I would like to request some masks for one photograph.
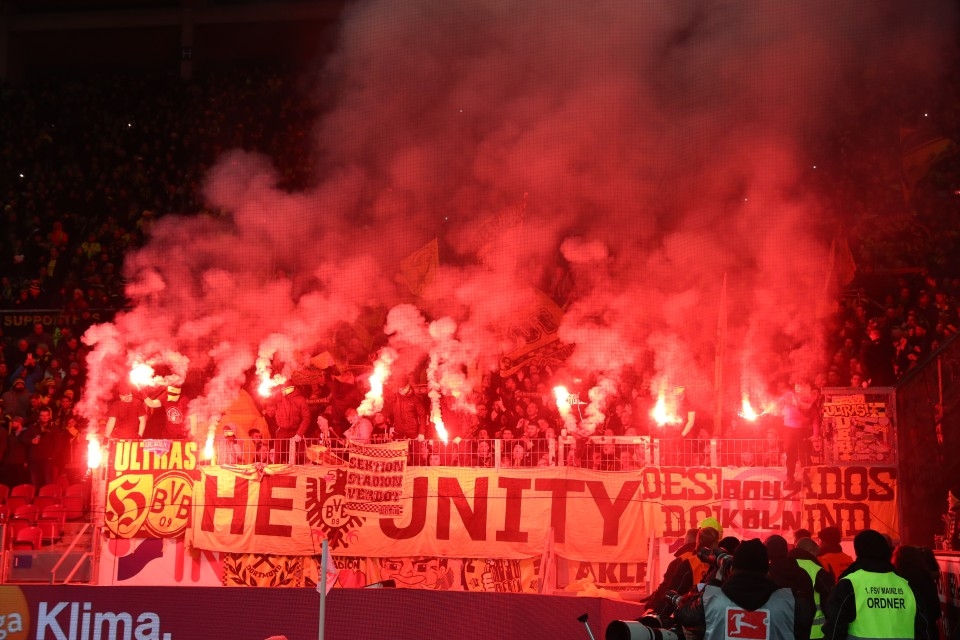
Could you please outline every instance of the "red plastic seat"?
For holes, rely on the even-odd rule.
[[[56,483],[52,483],[41,486],[37,493],[38,498],[41,496],[61,498],[65,489]]]
[[[11,488],[9,497],[25,497],[29,503],[36,495],[36,487],[32,484],[26,483],[17,485]]]
[[[67,523],[67,508],[60,504],[54,504],[44,509],[37,521],[38,523],[44,520],[53,520],[57,522],[61,531],[61,535],[63,535],[63,529]]]
[[[30,526],[19,530],[14,537],[12,547],[14,549],[29,549],[36,550],[42,547],[43,532],[41,528],[37,526]]]
[[[61,504],[62,498],[58,496],[51,496],[39,495],[33,499],[32,505],[36,507],[41,514],[46,507],[53,505]]]
[[[63,497],[74,496],[82,497],[85,509],[88,505],[90,496],[90,488],[87,484],[77,483],[69,486],[64,492]]]
[[[37,507],[32,504],[25,504],[27,505],[22,505],[16,508],[12,514],[12,518],[17,519],[21,519],[29,521],[31,524],[35,524],[40,513]]]
[[[63,497],[61,503],[65,507],[66,519],[72,521],[81,519],[85,516],[86,512],[87,497],[85,493],[73,490],[75,486],[85,490],[84,485],[73,485],[67,491]]]
[[[18,507],[30,504],[30,499],[24,496],[16,496],[11,494],[6,498],[5,504],[7,507],[8,513],[12,514]]]
[[[63,537],[64,530],[63,519],[63,514],[57,517],[51,516],[47,516],[46,513],[37,520],[37,527],[41,528],[43,541],[50,544],[57,542]],[[60,505],[55,506],[62,509]]]
[[[5,502],[10,493],[10,487],[5,484],[0,484],[0,503]]]
[[[28,520],[19,518],[12,518],[7,521],[8,541],[10,545],[16,540],[17,536],[21,530],[34,526],[34,524]]]

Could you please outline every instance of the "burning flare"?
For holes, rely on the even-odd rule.
[[[572,411],[573,397],[565,387],[561,386],[556,386],[553,390],[556,400],[557,408],[563,422],[563,431],[571,434],[576,430],[577,426],[576,419]]]
[[[383,409],[383,387],[391,372],[391,366],[398,356],[394,349],[387,347],[381,351],[374,365],[374,370],[369,379],[370,390],[366,394],[364,399],[357,410],[359,415],[368,417]]]
[[[437,434],[440,440],[444,443],[448,443],[448,433],[443,422],[442,418],[439,414],[439,404],[436,409],[431,409],[431,419],[434,425]]]
[[[140,361],[136,361],[133,365],[129,374],[129,381],[138,388],[151,385],[154,378],[154,370],[150,365]]]
[[[653,408],[650,413],[651,416],[658,426],[662,427],[668,424],[678,424],[682,421],[667,404],[665,387],[661,386],[657,395],[657,400]]]
[[[202,454],[203,459],[209,460],[211,464],[215,464],[215,448],[214,444],[216,431],[216,427],[219,421],[219,417],[218,417],[210,423],[205,443]]]
[[[275,388],[283,384],[287,380],[284,376],[277,374],[271,377],[267,372],[264,377],[263,375],[258,387],[258,394],[262,397],[269,397]]]
[[[88,435],[87,462],[88,469],[97,469],[102,462],[102,453],[99,438],[94,434]]]
[[[260,381],[258,387],[258,394],[262,397],[269,397],[275,388],[286,382],[286,377],[280,374],[271,374],[270,367],[270,358],[262,356],[257,358],[256,363],[256,374]]]
[[[746,393],[742,395],[742,407],[738,415],[744,419],[751,422],[755,421],[761,416],[754,410]]]
[[[569,400],[570,395],[568,390],[562,386],[556,386],[553,390],[556,400],[557,407],[561,414],[570,411],[571,407]]]

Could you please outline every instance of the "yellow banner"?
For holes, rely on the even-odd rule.
[[[394,588],[502,593],[538,593],[541,557],[514,559],[418,557],[412,558],[336,556],[333,561],[338,571],[332,588],[361,588],[375,586],[389,586]],[[318,584],[320,556],[281,556],[247,553],[223,554],[223,586],[245,586],[315,588]],[[564,572],[570,571],[568,582],[592,582],[612,590],[640,590],[645,588],[646,563],[568,563],[561,558]]]
[[[262,554],[245,553],[241,554],[223,554],[223,586],[283,587],[304,587],[304,562],[309,559],[298,556],[274,556]]]
[[[664,480],[662,468],[637,472],[607,473],[567,468],[513,469],[499,473],[486,469],[423,467],[408,469],[403,480],[402,500],[407,517],[374,519],[350,515],[346,510],[347,468],[287,467],[272,475],[244,475],[222,467],[203,468],[196,486],[190,537],[195,548],[234,553],[250,552],[285,555],[317,555],[326,536],[336,554],[381,557],[475,557],[517,559],[541,555],[552,527],[555,552],[589,561],[646,561],[649,530],[644,505],[654,505],[666,495],[687,490]],[[699,487],[713,498],[716,488]]]
[[[650,536],[678,536],[708,516],[718,517],[727,534],[743,538],[838,526],[848,538],[869,527],[898,538],[896,469],[891,467],[807,467],[801,491],[788,490],[781,479],[782,470],[774,468],[710,468],[648,467],[636,472],[608,473],[569,468],[544,468],[503,470],[418,467],[406,470],[401,491],[406,517],[375,519],[352,515],[345,510],[348,469],[316,467],[273,467],[273,475],[244,474],[224,467],[204,468],[195,488],[191,533],[196,548],[236,553],[251,552],[287,555],[316,555],[325,536],[336,554],[378,557],[476,557],[514,559],[542,555],[552,527],[556,554],[584,562],[610,563],[645,563]]]
[[[118,441],[112,449],[107,474],[108,481],[105,505],[105,526],[112,536],[121,538],[146,537],[168,538],[182,536],[189,523],[192,506],[194,481],[199,477],[197,470],[197,443],[166,440],[145,440],[141,441]]]
[[[408,451],[408,441],[400,441],[377,444],[361,444],[349,441],[349,458],[346,491],[347,501],[344,508],[347,514],[376,518],[384,517],[401,518],[405,515],[401,498]]]

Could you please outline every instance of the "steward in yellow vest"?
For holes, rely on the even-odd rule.
[[[854,541],[856,560],[833,589],[824,609],[826,621],[822,630],[825,640],[935,640],[937,632],[918,609],[915,596],[907,581],[896,574],[890,560],[892,552],[885,538],[878,531],[866,530],[857,535]]]

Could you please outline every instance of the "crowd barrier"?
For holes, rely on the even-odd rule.
[[[671,439],[646,436],[592,436],[582,439],[564,436],[559,438],[517,439],[453,439],[446,442],[438,439],[409,440],[408,464],[415,466],[439,466],[495,468],[546,466],[575,466],[604,471],[633,470],[652,465],[688,466],[784,467],[786,455],[779,441],[762,438]],[[215,440],[213,460],[218,464],[320,464],[330,466],[347,466],[349,457],[349,442],[343,439],[304,438],[298,441],[287,439],[243,439]],[[845,462],[836,455],[830,441],[818,439],[805,442],[801,457],[805,464],[835,464]],[[379,444],[386,440],[374,438],[372,443]]]

